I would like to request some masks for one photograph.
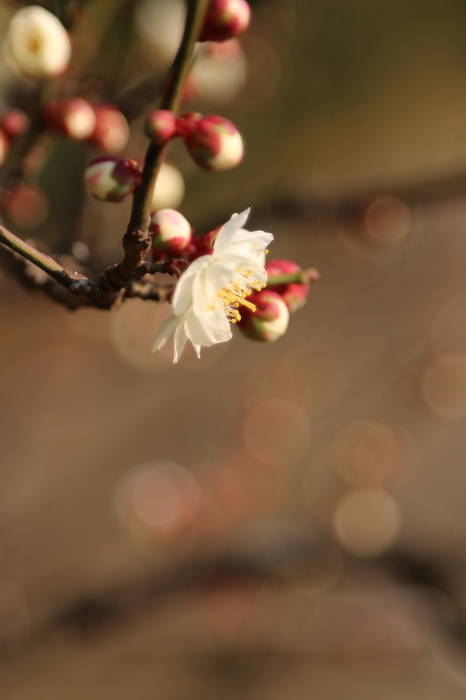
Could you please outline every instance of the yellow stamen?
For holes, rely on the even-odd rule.
[[[256,311],[256,307],[252,302],[245,300],[254,290],[259,291],[267,285],[254,278],[252,269],[243,270],[238,268],[237,272],[239,277],[232,280],[230,284],[217,292],[217,295],[224,307],[225,313],[228,319],[231,323],[235,323],[241,320],[241,315],[237,309],[241,306],[245,306],[252,311]]]

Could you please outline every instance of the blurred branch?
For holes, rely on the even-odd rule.
[[[434,623],[445,632],[458,647],[464,650],[466,637],[466,615],[463,607],[457,602],[451,574],[459,572],[459,563],[423,559],[400,549],[371,560],[363,560],[340,552],[331,541],[300,529],[296,534],[286,537],[281,544],[272,543],[211,556],[194,558],[170,569],[163,574],[149,573],[129,583],[111,586],[97,594],[80,598],[55,613],[42,628],[42,635],[56,629],[65,629],[76,634],[87,635],[104,631],[109,625],[120,624],[150,609],[162,596],[175,592],[215,588],[220,583],[230,582],[233,587],[247,579],[271,584],[294,581],[313,583],[325,561],[341,560],[342,569],[349,577],[367,575],[371,572],[384,576],[386,581],[413,591],[415,597],[422,597]],[[40,637],[41,629],[36,629],[35,640]]]
[[[52,258],[41,253],[4,228],[0,228],[0,242],[38,267],[49,275],[59,284],[83,300],[83,304],[105,309],[110,309],[125,297],[125,288],[149,273],[159,272],[178,275],[180,270],[175,261],[171,260],[156,264],[151,264],[144,259],[150,248],[151,240],[149,233],[150,210],[154,188],[159,169],[167,146],[150,143],[146,155],[141,183],[135,190],[131,215],[127,230],[122,241],[125,256],[121,262],[108,268],[100,275],[92,280],[81,274],[68,271]],[[193,0],[189,3],[183,38],[164,87],[160,108],[176,112],[178,108],[186,78],[193,58],[196,39],[199,35],[208,0]],[[159,300],[158,290],[140,287],[139,292],[135,289],[129,290],[127,296],[136,296],[144,294],[143,298]]]
[[[92,280],[80,272],[68,270],[52,257],[40,252],[30,244],[17,237],[4,227],[0,227],[0,262],[2,268],[28,287],[43,290],[49,297],[71,309],[75,309],[81,306],[91,306],[107,309],[126,298],[138,297],[146,300],[164,301],[173,285],[159,285],[152,282],[142,282],[138,279],[128,279],[126,269],[121,264],[110,267],[101,275]],[[170,259],[164,262],[156,263],[145,262],[140,267],[141,276],[158,273],[178,276],[180,272],[180,262]],[[36,274],[40,269],[46,276]]]

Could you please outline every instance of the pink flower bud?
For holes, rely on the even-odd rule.
[[[250,8],[248,4],[245,0],[210,0],[207,11],[205,16],[204,23],[200,38],[201,41],[223,41],[231,38],[241,33],[246,30],[250,22]]]
[[[85,185],[88,191],[96,198],[103,201],[116,202],[120,202],[129,194],[134,190],[135,186],[139,184],[142,176],[138,169],[136,161],[130,159],[126,160],[108,156],[103,156],[93,160],[86,169],[84,176]]]
[[[167,141],[177,134],[177,121],[175,116],[170,110],[157,110],[146,115],[144,123],[144,132],[154,143],[161,144]]]
[[[237,324],[245,335],[251,339],[267,342],[273,342],[285,334],[289,321],[289,312],[285,303],[280,295],[267,289],[255,292],[248,297],[247,301],[255,305],[257,310],[253,311],[247,307],[241,308],[241,319]]]
[[[60,133],[74,140],[81,140],[88,139],[94,132],[96,125],[96,115],[92,106],[87,100],[77,97],[55,100],[48,104],[45,113],[45,119],[49,126]]]
[[[10,143],[4,130],[0,128],[0,165],[1,167],[4,163],[8,154],[10,146]]]
[[[241,136],[233,123],[217,115],[213,115],[201,118],[186,115],[177,121],[178,131],[182,134],[189,152],[196,163],[202,168],[213,171],[217,171],[229,169],[239,164],[243,155],[243,142]]]
[[[104,104],[94,107],[96,122],[94,130],[89,139],[92,144],[109,153],[117,153],[121,152],[128,142],[129,136],[129,128],[127,120],[121,112],[112,104]]]
[[[267,284],[267,289],[278,293],[283,299],[287,306],[290,313],[294,313],[306,303],[309,291],[309,283],[289,282],[282,284]],[[301,272],[301,268],[294,262],[287,260],[278,259],[269,261],[265,267],[268,274],[269,278]]]
[[[10,109],[1,117],[0,126],[7,136],[12,140],[20,136],[25,133],[29,126],[29,119],[23,111],[18,109]]]
[[[191,241],[192,235],[192,230],[189,223],[183,215],[174,209],[161,209],[151,216],[151,221],[152,239],[155,256],[156,257],[161,253],[171,256],[175,256],[185,249]]]

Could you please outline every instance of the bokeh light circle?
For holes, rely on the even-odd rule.
[[[125,529],[138,538],[147,541],[161,541],[173,538],[191,529],[199,522],[203,500],[201,488],[196,480],[185,468],[167,461],[155,461],[140,465],[123,476],[116,489],[116,507],[118,516]]]
[[[370,420],[361,420],[346,425],[338,435],[332,447],[332,460],[340,477],[352,484],[366,484],[383,485],[404,482],[412,475],[418,465],[419,457],[418,447],[415,439],[407,430],[399,426],[389,425]]]
[[[421,389],[424,400],[432,411],[441,418],[448,420],[458,420],[466,418],[466,355],[459,353],[446,353],[434,359],[424,372],[421,379]]]
[[[347,551],[358,556],[367,557],[379,555],[391,547],[397,539],[401,528],[401,515],[399,507],[395,500],[388,492],[376,487],[363,487],[353,489],[342,497],[335,508],[333,516],[333,527],[336,538],[342,547]]]
[[[246,419],[243,432],[244,441],[249,450],[257,459],[274,466],[281,466],[294,463],[300,459],[306,451],[310,437],[310,426],[308,417],[301,407],[289,400],[283,399],[269,399],[258,403],[249,413]]]

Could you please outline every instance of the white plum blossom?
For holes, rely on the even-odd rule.
[[[36,5],[29,5],[18,10],[11,20],[6,34],[5,47],[7,56],[15,69],[29,78],[40,79],[55,77],[62,74],[68,66],[71,55],[71,45],[68,33],[57,17],[43,7]]]
[[[240,318],[241,305],[255,310],[255,306],[246,299],[254,290],[258,291],[265,287],[267,279],[264,263],[266,248],[273,239],[272,234],[261,231],[248,231],[243,228],[249,214],[249,209],[239,214],[234,215],[220,230],[215,241],[212,255],[201,256],[193,262],[179,278],[173,297],[173,315],[162,324],[156,336],[152,350],[159,350],[166,342],[174,334],[174,362],[178,361],[187,341],[190,340],[199,358],[201,347],[206,347],[227,341],[232,337],[230,323],[236,323]]]

